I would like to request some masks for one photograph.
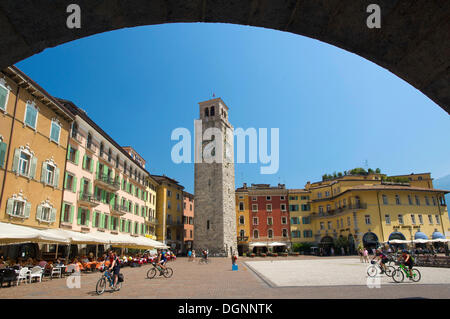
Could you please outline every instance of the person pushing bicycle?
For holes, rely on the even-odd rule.
[[[413,259],[406,249],[405,248],[402,252],[402,254],[399,259],[401,261],[407,266],[408,266],[409,272],[409,279],[412,279],[413,277],[412,269],[414,265]]]

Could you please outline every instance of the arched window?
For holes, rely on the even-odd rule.
[[[102,156],[104,152],[104,146],[103,142],[101,142],[100,147],[100,156]]]
[[[108,161],[111,162],[112,158],[112,151],[110,148],[108,151]]]
[[[255,239],[259,238],[259,234],[258,230],[255,229],[253,232],[253,236]]]
[[[120,158],[118,154],[116,157],[116,166],[115,164],[116,168],[119,168]]]
[[[91,133],[88,133],[87,142],[87,146],[89,149],[92,143],[92,137]]]
[[[205,117],[208,117],[209,115],[209,109],[207,108],[205,108]]]
[[[215,114],[214,106],[211,106],[210,111],[210,116],[214,116]]]

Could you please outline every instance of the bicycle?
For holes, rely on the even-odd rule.
[[[114,289],[114,276],[107,270],[105,270],[102,275],[100,279],[98,281],[96,285],[96,293],[99,295],[103,294],[106,288],[106,284],[108,280],[108,282],[113,291],[118,291],[120,290],[122,286],[122,281],[121,283],[118,279],[117,285]]]
[[[372,265],[368,267],[367,271],[367,275],[370,277],[374,277],[379,273],[385,272],[387,276],[391,277],[395,269],[393,266],[388,266],[386,263],[386,270],[384,271],[380,265],[380,264],[372,260],[372,262],[371,260]]]
[[[211,262],[209,258],[205,258],[203,257],[199,259],[199,264],[209,264]]]
[[[173,273],[173,272],[172,268],[168,267],[167,267],[164,269],[156,264],[157,263],[153,262],[150,264],[154,267],[150,269],[149,269],[147,273],[147,278],[150,279],[154,278],[156,276],[157,270],[160,272],[159,276],[165,276],[163,277],[168,278],[172,277]]]
[[[399,263],[399,267],[395,270],[394,271],[392,275],[393,280],[397,283],[400,283],[404,281],[405,276],[406,274],[406,277],[411,279],[414,282],[419,282],[421,278],[421,274],[419,270],[415,268],[412,268],[412,278],[409,273],[409,269],[407,269],[403,263]]]

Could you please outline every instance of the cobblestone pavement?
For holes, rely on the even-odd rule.
[[[231,260],[227,258],[211,258],[211,263],[206,265],[190,262],[185,258],[179,258],[174,262],[168,264],[174,271],[172,278],[156,277],[152,279],[146,279],[146,273],[151,266],[147,265],[137,268],[126,267],[121,270],[126,279],[122,288],[119,292],[111,292],[107,291],[101,296],[96,295],[95,290],[96,283],[101,273],[81,274],[81,288],[67,289],[66,279],[46,279],[41,283],[24,284],[0,289],[0,298],[81,298],[86,299],[121,298],[148,298],[152,299],[161,298],[180,298],[184,299],[195,298],[201,299],[220,298],[246,299],[257,298],[267,299],[278,298],[423,298],[450,298],[450,284],[424,284],[412,283],[384,286],[380,288],[369,288],[365,286],[352,286],[348,285],[330,286],[272,287],[256,273],[246,266],[246,262],[253,263],[259,261],[267,262],[273,260],[275,265],[281,260],[289,260],[304,261],[309,264],[313,261],[328,263],[347,263],[349,258],[301,256],[297,257],[249,258],[238,258],[239,271],[231,271]],[[448,269],[424,269],[444,274],[448,276]],[[290,270],[284,270],[286,274],[296,279],[299,275],[294,272],[289,274]],[[353,263],[360,261],[353,259]]]

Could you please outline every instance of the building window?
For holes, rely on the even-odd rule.
[[[258,225],[258,219],[259,218],[255,217],[253,219],[253,225]]]
[[[331,210],[331,206],[329,203],[326,207],[327,212],[330,212]]]
[[[434,206],[436,206],[436,200],[434,196],[432,196],[433,207]]]
[[[305,224],[310,224],[311,222],[309,215],[308,217],[302,217],[302,223]]]
[[[351,226],[351,218],[349,217],[347,217],[347,226]]]
[[[422,226],[423,222],[423,218],[421,214],[419,216],[418,214],[419,222]]]
[[[429,223],[429,224],[433,224],[433,222],[432,215],[428,215]]]
[[[167,190],[167,196],[170,197],[172,196],[172,192],[169,190]]]
[[[371,224],[371,222],[370,215],[365,215],[365,224],[367,225]]]
[[[286,211],[286,204],[281,204],[280,208],[281,206],[281,211],[284,212]]]
[[[268,238],[273,238],[273,231],[274,230],[270,229],[268,231]]]
[[[30,102],[29,101],[26,105],[26,110],[25,119],[24,121],[26,125],[32,127],[30,128],[36,129],[37,120],[38,114],[38,110],[34,102],[30,104]]]
[[[43,162],[41,181],[48,185],[51,185],[57,187],[58,185],[59,173],[59,169],[57,168],[53,165],[47,162]]]
[[[388,225],[392,224],[391,223],[390,216],[391,215],[387,214],[385,216],[385,223]]]
[[[386,205],[388,205],[388,199],[386,195],[382,195],[383,204]]]
[[[239,209],[240,211],[244,211],[244,203],[243,202],[239,202]]]
[[[289,205],[290,209],[291,212],[295,212],[299,211],[299,205]]]
[[[284,217],[284,215],[281,219],[281,223],[283,224],[287,224],[287,217]]]
[[[267,212],[272,212],[272,205],[271,204],[267,204],[266,207]]]
[[[399,213],[398,218],[399,224],[402,225],[404,223],[403,218],[404,217],[400,214]]]
[[[399,195],[395,195],[396,206],[397,205],[401,205],[400,200],[400,199]]]
[[[329,230],[332,228],[332,222],[330,221],[328,221],[327,225]]]
[[[259,234],[258,230],[255,229],[253,232],[253,236],[256,240],[257,239],[259,238]]]
[[[21,195],[17,196],[13,195],[13,197],[9,199],[8,198],[6,213],[11,216],[23,218],[28,218],[30,214],[31,207],[31,203],[28,203]]]
[[[425,196],[425,201],[427,206],[431,205],[430,204],[428,196]]]
[[[438,224],[439,226],[440,222],[439,215],[435,215],[436,224]]]
[[[28,176],[30,171],[31,155],[28,154],[22,151],[20,152],[19,163],[19,172],[21,175]]]
[[[282,201],[286,199],[285,196],[280,196],[280,200],[282,200]]]
[[[58,122],[52,120],[51,125],[50,139],[55,142],[58,143],[59,143],[60,137],[61,126],[60,125]]]
[[[72,163],[76,163],[77,161],[77,149],[73,147],[70,144],[68,147],[68,160],[72,162]]]
[[[322,194],[320,191],[317,195],[318,200],[319,199],[322,198]]]
[[[418,196],[416,195],[415,194],[415,199],[417,207],[418,206],[420,206],[420,200]]]
[[[252,211],[254,212],[258,212],[258,205],[256,204],[252,204]]]
[[[325,197],[329,197],[330,196],[330,192],[329,191],[325,191]]]
[[[323,206],[319,206],[319,214],[323,214]]]
[[[301,207],[302,211],[310,211],[310,207],[309,204],[302,204]]]
[[[266,200],[269,201],[271,201],[271,196],[266,196]]]
[[[1,110],[6,111],[6,108],[8,100],[9,95],[9,91],[6,87],[6,83],[1,83],[5,81],[3,80],[4,79],[0,80],[0,108]]]
[[[63,205],[62,220],[63,222],[67,223],[71,222],[71,217],[73,210],[73,206],[69,204],[64,203]]]
[[[267,225],[273,225],[273,221],[272,217],[268,217],[267,220]]]
[[[241,215],[239,218],[239,223],[240,225],[244,225],[245,224],[245,220],[244,216]]]
[[[415,215],[411,214],[411,221],[414,226],[416,224]]]
[[[410,194],[409,196],[408,194],[408,199],[409,205],[413,205],[412,199]]]
[[[252,201],[257,201],[257,197],[253,196],[255,197],[252,197]]]
[[[287,229],[283,229],[282,232],[282,234],[283,238],[287,238],[288,236],[288,230]]]
[[[324,222],[320,222],[320,229],[323,230],[324,230]]]
[[[303,233],[303,237],[306,238],[311,238],[313,237],[312,232],[311,230],[304,230]]]

